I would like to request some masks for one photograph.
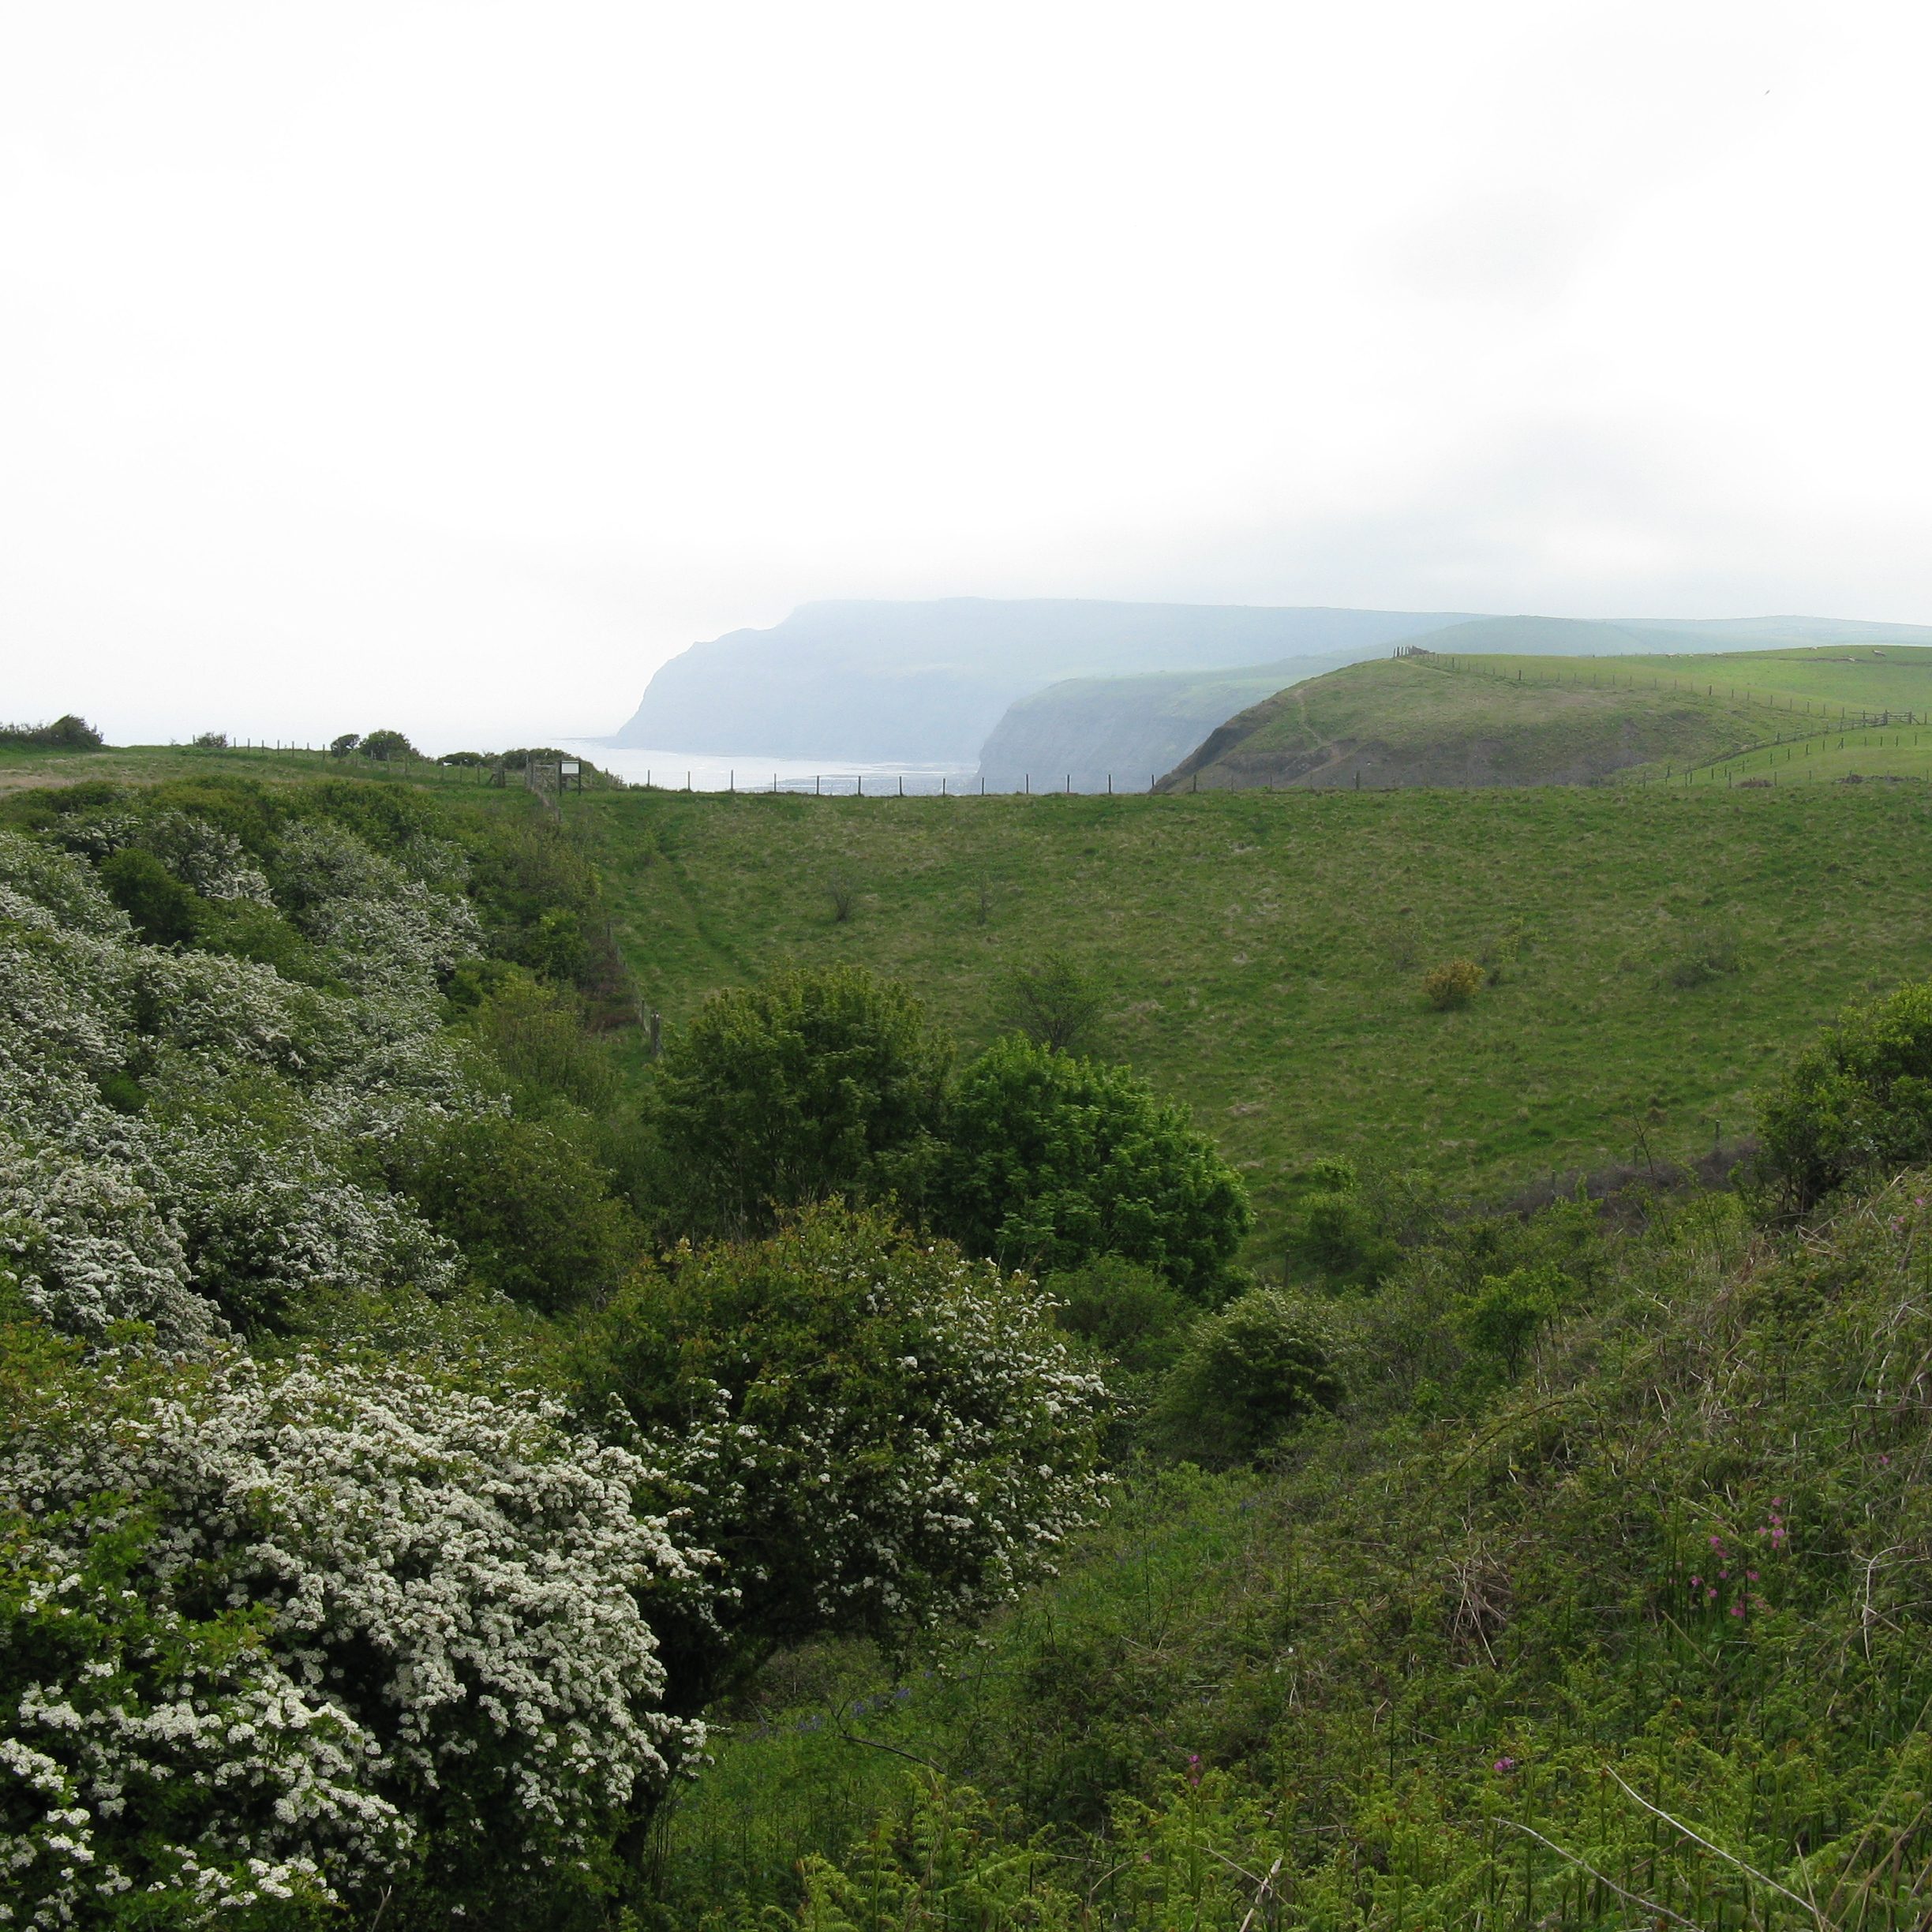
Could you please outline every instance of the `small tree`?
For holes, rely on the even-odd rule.
[[[930,1023],[923,1005],[904,987],[849,965],[783,973],[761,986],[715,994],[701,1006],[685,1032],[669,1043],[660,1065],[650,1114],[664,1159],[664,1188],[683,1226],[698,1234],[760,1231],[775,1226],[778,1210],[833,1196],[918,1198],[940,1121],[951,1046]]]
[[[1050,950],[1035,963],[1019,966],[1009,977],[1005,999],[1009,1017],[1031,1040],[1052,1050],[1069,1053],[1088,1039],[1099,1020],[1104,1002],[1093,982],[1063,953]]]
[[[1130,1070],[1076,1059],[1022,1039],[999,1040],[965,1070],[950,1101],[933,1199],[937,1223],[974,1252],[1044,1271],[1073,1268],[1109,1252],[1144,1264],[1197,1299],[1211,1298],[1250,1222],[1249,1204],[1240,1180],[1181,1107],[1163,1103]]]
[[[1095,1447],[1105,1395],[1055,1331],[1047,1299],[1032,1283],[908,1234],[881,1214],[831,1204],[807,1211],[765,1241],[686,1251],[638,1275],[586,1331],[576,1361],[586,1413],[601,1416],[620,1404],[669,1473],[691,1537],[725,1559],[717,1622],[659,1623],[677,1710],[700,1709],[727,1677],[750,1669],[774,1646],[828,1632],[886,1640],[995,1606],[1040,1569],[1099,1500]]]
[[[642,1246],[642,1231],[623,1204],[612,1197],[603,1171],[567,1136],[541,1123],[488,1115],[450,1123],[414,1144],[398,1178],[431,1225],[460,1245],[477,1280],[519,1301],[550,1313],[600,1301],[612,1292]]]
[[[420,755],[407,736],[402,732],[392,729],[378,729],[366,735],[361,741],[360,749],[366,757],[385,762],[393,758],[415,758]]]
[[[1475,1293],[1459,1299],[1455,1311],[1455,1325],[1469,1346],[1492,1361],[1511,1380],[1519,1374],[1531,1341],[1556,1315],[1566,1280],[1561,1271],[1552,1264],[1516,1268],[1503,1276],[1485,1275]]]
[[[99,867],[99,879],[112,899],[126,912],[144,940],[155,945],[186,944],[194,940],[200,923],[201,900],[192,889],[178,880],[155,856],[131,845],[111,854]]]
[[[328,747],[329,754],[338,759],[345,758],[361,746],[362,740],[360,734],[354,732],[345,732],[331,739]]]

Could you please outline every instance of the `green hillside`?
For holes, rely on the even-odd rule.
[[[1603,660],[1572,672],[1565,659],[1466,660],[1419,655],[1357,665],[1281,691],[1229,721],[1161,782],[1163,790],[1508,786],[1590,784],[1637,766],[1678,767],[1705,762],[1775,736],[1780,727],[1770,709],[1705,693],[1672,679],[1638,687],[1614,681]]]
[[[1222,726],[1163,781],[1165,788],[1590,784],[1615,776],[1657,778],[1825,731],[1922,720],[1932,712],[1932,648],[1830,646],[1700,656],[1649,655],[1604,657],[1456,653],[1430,649],[1348,668],[1279,691]]]
[[[1917,1250],[1927,1232],[1922,1174],[1803,1241],[1754,1235],[1730,1196],[1706,1197],[1622,1241],[1580,1222],[1500,1231],[1504,1266],[1565,1242],[1567,1319],[1500,1389],[1452,1341],[1458,1285],[1485,1263],[1474,1241],[1424,1244],[1387,1290],[1350,1311],[1366,1384],[1352,1412],[1260,1473],[1144,1472],[1056,1583],[900,1679],[862,1650],[807,1657],[721,1739],[717,1771],[673,1822],[673,1882],[736,1932],[766,1900],[796,1896],[800,1859],[826,1859],[809,1926],[1216,1929],[1269,1924],[1340,1932],[1516,1926],[1901,1932],[1923,1926],[1932,1863],[1926,1803],[1926,1409],[1891,1395],[1892,1363],[1932,1346]]]
[[[1068,680],[1013,702],[991,732],[980,753],[980,774],[990,789],[1058,788],[1069,783],[1074,790],[1133,789],[1144,773],[1170,771],[1218,727],[1287,685],[1380,654],[1358,644],[1326,660],[1282,663],[1271,685],[1267,665],[1230,671],[1166,672],[1142,676],[1088,676]],[[1932,645],[1932,631],[1922,627],[1807,617],[1705,620],[1602,620],[1518,616],[1477,619],[1410,634],[1405,640],[1443,657],[1557,657],[1567,665],[1595,658],[1651,657],[1660,653],[1697,656],[1813,650],[1893,656]]]
[[[1105,995],[1101,1052],[1127,1059],[1192,1107],[1242,1169],[1261,1212],[1254,1253],[1271,1253],[1312,1159],[1339,1153],[1368,1165],[1420,1168],[1493,1197],[1559,1170],[1700,1154],[1749,1128],[1754,1092],[1789,1046],[1851,994],[1932,970],[1921,897],[1932,888],[1932,800],[1914,787],[1693,792],[1657,788],[869,801],[623,793],[586,798],[577,820],[604,874],[618,935],[646,1002],[677,1026],[708,992],[793,964],[852,960],[908,980],[970,1048],[1008,1023],[1002,986],[1013,968],[1057,949],[1090,975]],[[1458,954],[1489,961],[1496,978],[1466,1013],[1430,1012],[1419,990],[1425,970]],[[833,882],[849,893],[851,917],[834,918]]]

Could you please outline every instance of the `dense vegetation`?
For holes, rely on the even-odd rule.
[[[627,1130],[605,1050],[583,1024],[603,989],[597,878],[552,817],[448,820],[423,792],[342,779],[293,788],[216,781],[133,789],[97,783],[15,797],[0,835],[0,1502],[6,1532],[0,1581],[0,1846],[10,1923],[303,1924],[343,1909],[398,1923],[590,1923],[640,1886],[642,1833],[678,1770],[695,1766],[712,1690],[804,1630],[892,1638],[997,1602],[1022,1586],[1094,1509],[1101,1389],[1031,1285],[887,1219],[798,1220],[762,1248],[682,1248],[653,1265],[650,1239],[678,1210],[638,1190],[665,1162]],[[798,1473],[819,1485],[810,1535],[796,1533]]]
[[[1932,994],[1913,985],[1817,1028],[1842,996],[1924,973],[1908,911],[1837,894],[1837,943],[1866,948],[1850,979],[1807,964],[1792,881],[1851,837],[1910,877],[1915,802],[1665,798],[1464,800],[1458,844],[1420,800],[1227,800],[908,806],[531,796],[352,774],[295,782],[199,773],[13,795],[0,807],[0,1837],[7,1923],[147,1926],[1074,1927],[1917,1925],[1932,1882],[1923,1249],[1932,1177]],[[1380,863],[1436,919],[1458,889],[1488,923],[1559,852],[1574,919],[1442,928],[1362,1006],[1361,1063],[1476,1052],[1481,1026],[1547,1028],[1591,938],[1672,873],[1745,854],[1788,909],[1777,968],[1705,917],[1645,972],[1653,1045],[1708,1080],[1734,993],[1788,1016],[1780,1049],[1743,1067],[1764,1144],[1733,1186],[1640,1163],[1606,1206],[1580,1193],[1500,1210],[1442,1150],[1360,1110],[1297,1008],[1295,1181],[1255,1246],[1246,1181],[1184,1104],[1189,1038],[1142,1031],[1121,974],[1161,969],[1125,881],[1178,923],[1196,874],[1229,944],[1256,943],[1224,900],[1254,846],[1281,871],[1264,903],[1333,974]],[[642,1002],[680,983],[661,1061],[643,1058]],[[1357,876],[1324,886],[1319,837],[1344,838]],[[1113,900],[1106,949],[1059,916]],[[842,916],[822,889],[833,859],[863,882]],[[1589,841],[1616,837],[1627,876],[1605,886]],[[1611,1003],[1586,1032],[1601,1086]]]
[[[68,713],[53,721],[38,724],[0,724],[0,748],[69,751],[89,751],[100,748],[104,742],[100,732],[77,715]]]

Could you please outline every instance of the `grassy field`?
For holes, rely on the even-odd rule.
[[[92,781],[144,784],[210,773],[279,781],[324,776],[351,776],[381,781],[417,783],[446,793],[479,786],[475,772],[416,759],[387,764],[362,759],[333,759],[325,751],[237,747],[220,750],[176,746],[137,746],[82,751],[0,746],[0,792],[63,785]]]
[[[1001,1030],[1005,975],[1050,948],[1065,950],[1106,990],[1103,1052],[1128,1060],[1193,1109],[1243,1170],[1262,1214],[1255,1256],[1266,1259],[1309,1160],[1326,1153],[1431,1173],[1492,1196],[1549,1175],[1645,1158],[1694,1155],[1750,1128],[1753,1095],[1795,1044],[1846,999],[1932,972],[1922,905],[1932,883],[1932,798],[1915,786],[1735,790],[1670,788],[867,801],[625,793],[569,802],[605,874],[620,939],[646,1001],[675,1026],[708,991],[795,964],[852,960],[908,979],[971,1051]],[[1463,953],[1492,962],[1499,976],[1465,1013],[1429,1011],[1418,984],[1428,966]],[[835,920],[827,886],[839,878],[856,889],[851,919]]]
[[[1932,714],[1932,649],[1836,646],[1714,655],[1589,657],[1513,654],[1459,655],[1428,650],[1353,666],[1279,691],[1222,725],[1166,782],[1166,788],[1574,784],[1661,778],[1810,734],[1919,724]]]

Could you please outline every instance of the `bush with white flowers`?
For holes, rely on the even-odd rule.
[[[443,1033],[433,985],[474,930],[467,904],[409,877],[339,827],[295,826],[285,839],[302,915],[320,927],[365,901],[403,908],[384,934],[396,957],[362,975],[376,990],[343,994],[292,983],[259,962],[142,945],[81,859],[17,833],[0,833],[0,1260],[10,1260],[31,1309],[68,1333],[95,1335],[120,1320],[148,1323],[170,1346],[205,1342],[232,1319],[246,1327],[277,1323],[310,1287],[380,1290],[407,1282],[437,1290],[455,1281],[460,1258],[405,1200],[367,1182],[367,1148],[398,1141],[427,1125],[500,1111]],[[246,891],[233,839],[176,812],[82,818],[69,837],[83,849],[119,850],[139,838],[199,863],[201,884]],[[446,849],[421,841],[425,861],[449,874]]]
[[[894,1638],[952,1616],[983,1612],[1046,1569],[1067,1535],[1091,1519],[1105,1495],[1097,1457],[1105,1387],[1075,1360],[1050,1319],[1050,1301],[1029,1281],[910,1234],[881,1215],[832,1206],[807,1211],[766,1241],[688,1251],[639,1275],[613,1298],[587,1337],[578,1365],[588,1413],[617,1402],[665,1462],[699,1539],[720,1552],[735,1596],[719,1612],[735,1649],[721,1655],[699,1632],[673,1661],[673,1695],[691,1696],[677,1670],[694,1672],[699,1692],[776,1645],[828,1630]]]
[[[575,1872],[697,1743],[696,1729],[661,1712],[664,1674],[645,1612],[654,1596],[703,1593],[698,1567],[635,1502],[654,1477],[635,1455],[568,1432],[549,1401],[453,1389],[409,1373],[301,1357],[272,1365],[223,1350],[195,1364],[130,1354],[63,1363],[39,1356],[0,1366],[17,1406],[0,1436],[0,1866],[16,1924],[103,1923],[128,1889],[176,1908],[174,1923],[230,1922],[234,1902],[368,1898],[402,1857],[453,1897],[495,1898]]]

